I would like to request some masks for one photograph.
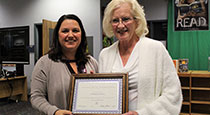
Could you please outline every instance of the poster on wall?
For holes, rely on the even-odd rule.
[[[175,31],[181,31],[198,30],[209,30],[208,7],[208,0],[174,0],[174,27]]]

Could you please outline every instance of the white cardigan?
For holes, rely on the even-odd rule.
[[[144,37],[141,37],[139,42],[141,43],[138,45],[139,55],[139,66],[138,89],[138,98],[137,111],[139,115],[179,115],[182,103],[182,95],[180,82],[172,60],[168,52],[161,42]],[[118,46],[119,41],[117,41],[111,46],[107,48],[105,48],[100,52],[99,59],[99,72],[102,73],[107,73],[111,72],[111,69],[114,63],[113,61],[114,61],[116,54],[116,50]]]

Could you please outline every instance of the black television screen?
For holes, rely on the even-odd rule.
[[[1,55],[2,63],[6,63],[21,64],[29,64],[30,60],[29,59],[29,52],[28,47],[29,49],[29,26],[20,26],[18,27],[12,27],[4,28],[0,28],[0,32],[1,46]]]

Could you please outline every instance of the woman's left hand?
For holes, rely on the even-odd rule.
[[[138,115],[138,113],[134,111],[130,111],[128,112],[121,115]]]

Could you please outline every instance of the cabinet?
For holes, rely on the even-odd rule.
[[[29,55],[29,28],[30,30],[29,26],[17,26],[19,27],[14,27],[2,28],[0,29],[1,45],[0,43],[1,56],[2,62],[7,63],[16,63],[16,62],[20,63],[29,64],[30,60],[28,59],[30,58]]]
[[[0,81],[0,98],[10,97],[15,96],[19,96],[21,101],[26,101],[28,100],[27,93],[27,77],[25,76],[17,76],[17,77],[5,79],[6,78],[1,78]]]
[[[180,80],[182,88],[183,98],[183,102],[181,111],[181,115],[210,115],[210,72],[206,71],[187,71],[189,72],[178,73]]]
[[[147,21],[149,32],[147,36],[154,39],[161,41],[166,41],[167,39],[167,20],[150,20],[148,21]]]

